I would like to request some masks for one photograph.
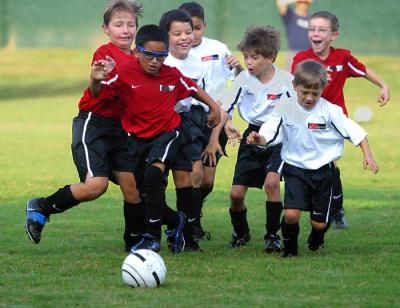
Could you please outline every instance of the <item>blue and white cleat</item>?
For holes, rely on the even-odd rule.
[[[179,217],[179,222],[176,228],[175,229],[167,230],[165,231],[167,236],[167,241],[169,250],[173,253],[180,253],[184,250],[185,246],[185,241],[183,233],[183,230],[186,223],[186,216],[183,212],[177,211],[178,219]]]
[[[49,215],[45,214],[43,208],[39,202],[40,198],[34,198],[29,200],[27,204],[26,211],[26,221],[25,230],[29,238],[33,243],[38,244],[41,239],[41,234],[44,227],[47,221],[49,221]]]
[[[158,253],[161,249],[160,241],[156,239],[153,235],[147,233],[145,234],[144,234],[142,239],[139,243],[135,245],[131,248],[131,252],[134,252],[141,249],[148,249]]]

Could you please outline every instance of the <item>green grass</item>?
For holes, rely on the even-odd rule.
[[[123,230],[122,201],[118,188],[112,185],[107,193],[98,200],[82,205],[63,214],[51,216],[51,222],[45,228],[41,244],[36,246],[27,240],[24,230],[26,201],[33,196],[47,195],[59,187],[78,180],[70,153],[71,119],[77,112],[77,104],[87,80],[90,50],[19,50],[14,52],[0,51],[0,307],[54,307],[65,306],[134,307],[247,306],[316,306],[387,307],[400,306],[398,297],[400,262],[399,236],[400,164],[400,140],[397,126],[400,115],[399,98],[395,90],[400,87],[400,81],[397,76],[400,66],[400,58],[360,57],[364,62],[386,79],[392,89],[392,100],[386,108],[379,108],[374,101],[378,93],[377,88],[362,79],[350,80],[346,92],[350,113],[358,106],[369,105],[374,111],[374,119],[363,127],[369,132],[370,143],[382,171],[376,176],[363,170],[361,151],[348,144],[343,158],[340,163],[345,191],[345,205],[351,228],[344,231],[331,231],[326,235],[326,247],[312,254],[305,246],[309,230],[307,215],[303,215],[300,236],[300,258],[283,261],[279,256],[264,254],[262,249],[265,219],[264,194],[257,190],[250,190],[247,198],[248,216],[253,238],[246,248],[235,250],[227,250],[231,229],[228,212],[230,184],[232,177],[237,147],[229,150],[229,158],[221,159],[214,191],[208,201],[204,211],[204,227],[212,233],[212,241],[203,244],[204,253],[173,256],[164,248],[161,253],[166,263],[168,271],[166,283],[159,289],[130,289],[122,283],[120,269],[124,257],[122,235]],[[168,198],[170,205],[174,204],[173,186],[168,188]],[[237,117],[234,121],[243,127]]]

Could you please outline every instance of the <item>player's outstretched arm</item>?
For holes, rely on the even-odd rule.
[[[367,169],[369,166],[369,168],[374,174],[378,173],[379,169],[379,167],[375,160],[374,160],[371,149],[370,149],[367,137],[365,137],[361,142],[359,145],[362,151],[364,156],[363,161],[363,165],[364,169]]]
[[[234,73],[236,77],[243,69],[243,68],[240,63],[240,61],[238,57],[232,54],[228,55],[226,55],[226,59],[227,63],[231,69],[235,69]]]
[[[267,142],[265,137],[254,131],[252,131],[248,136],[246,140],[247,144],[251,144],[256,145],[266,146]]]
[[[203,89],[199,87],[197,87],[197,92],[192,96],[196,99],[202,102],[207,105],[210,109],[210,113],[207,119],[207,125],[210,127],[214,127],[218,125],[221,121],[221,112],[220,107]]]
[[[381,107],[385,105],[390,99],[390,90],[388,86],[383,79],[374,72],[374,71],[367,67],[366,69],[366,73],[365,78],[367,79],[376,85],[381,88],[381,90],[377,99],[377,101]]]
[[[98,60],[93,62],[91,69],[89,88],[90,90],[91,96],[96,97],[98,96],[101,90],[101,81],[106,80],[107,78],[108,73],[110,73],[114,68],[116,64],[114,60],[110,57],[106,55],[105,59]]]

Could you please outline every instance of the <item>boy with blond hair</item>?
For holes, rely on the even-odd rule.
[[[380,89],[378,100],[380,106],[386,105],[390,98],[390,93],[389,88],[383,79],[353,56],[349,50],[336,48],[331,46],[339,34],[339,22],[337,17],[332,13],[325,11],[321,11],[312,15],[309,20],[308,37],[311,45],[310,49],[300,52],[294,57],[292,65],[292,71],[293,73],[298,63],[307,59],[312,59],[321,63],[326,67],[328,74],[328,83],[322,95],[328,101],[341,107],[346,115],[348,114],[344,98],[343,88],[348,77],[363,77],[379,87]],[[343,192],[339,169],[337,166],[336,171],[336,178],[334,190],[333,207],[332,215],[333,215],[332,223],[334,228],[339,229],[343,229],[348,227],[348,223],[344,213],[343,202]]]

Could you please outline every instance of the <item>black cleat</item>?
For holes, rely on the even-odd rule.
[[[211,238],[211,236],[209,232],[208,231],[204,231],[201,225],[202,224],[196,224],[198,225],[194,225],[193,230],[194,228],[194,239],[197,241],[209,241]]]
[[[292,253],[284,251],[283,252],[281,256],[283,258],[290,258],[297,257],[298,255],[298,253]]]
[[[234,231],[232,234],[232,239],[230,243],[229,242],[229,247],[231,248],[235,248],[246,245],[249,241],[250,241],[251,237],[249,233],[245,233],[243,237],[238,237],[238,236]]]
[[[321,246],[323,249],[324,245],[324,235],[320,236],[313,236],[312,233],[311,233],[308,238],[307,243],[308,249],[312,251],[315,251],[318,250]]]
[[[132,247],[139,243],[141,240],[143,236],[143,234],[141,233],[136,233],[138,234],[132,233],[128,233],[130,232],[125,231],[124,236],[125,248],[125,252],[130,252]]]
[[[333,217],[332,221],[332,225],[333,229],[347,229],[349,226],[347,219],[345,216],[345,212],[343,208],[341,208]]]
[[[29,200],[27,204],[26,211],[26,221],[25,230],[29,238],[33,243],[38,244],[41,239],[41,234],[44,227],[47,221],[49,221],[49,215],[44,212],[43,206],[39,203],[40,198],[34,198]]]
[[[264,247],[265,252],[269,254],[272,253],[278,253],[282,251],[282,246],[281,244],[279,235],[274,235],[270,234],[265,241],[265,249]]]
[[[132,253],[133,252],[142,249],[148,249],[158,253],[161,249],[160,241],[150,234],[144,234],[142,240],[137,244],[131,248]]]
[[[177,211],[177,214],[179,218],[179,222],[177,227],[174,229],[165,231],[167,236],[167,241],[169,250],[173,253],[180,253],[184,250],[185,244],[185,240],[182,232],[186,222],[186,216],[183,212]]]
[[[191,243],[186,243],[185,248],[184,246],[184,251],[187,252],[203,252],[203,251],[199,245],[196,241],[192,240],[192,241],[189,242]]]

